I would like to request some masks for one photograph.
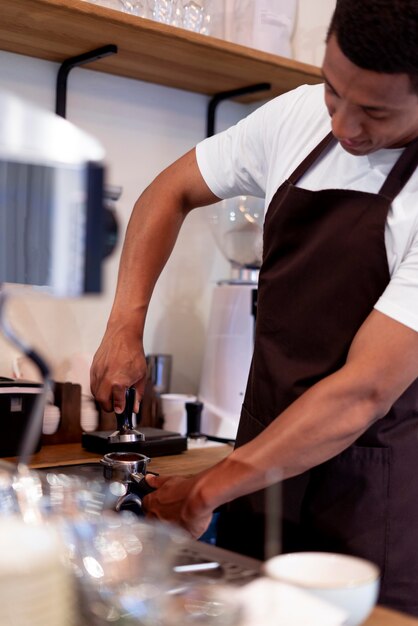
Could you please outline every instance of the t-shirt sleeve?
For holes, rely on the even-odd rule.
[[[271,100],[229,129],[199,143],[196,148],[197,163],[204,179],[213,193],[221,199],[225,199],[240,195],[252,195],[258,197],[266,197],[269,201],[272,195],[291,170],[287,171],[290,166],[296,167],[303,154],[307,154],[329,130],[329,116],[324,103],[322,84],[313,86],[303,85]]]
[[[196,154],[198,166],[205,181],[213,193],[220,198],[224,199],[245,194],[261,197],[264,195],[265,165],[265,159],[262,132],[264,113],[262,106],[253,113],[228,129],[201,142],[196,147]]]
[[[264,198],[266,191],[266,184],[272,157],[280,159],[280,135],[288,125],[296,102],[304,100],[309,92],[306,85],[275,98],[262,106],[230,128],[199,143],[196,147],[197,162],[202,175],[212,192],[221,199],[225,199],[246,194]]]
[[[387,287],[375,305],[375,309],[381,312],[418,332],[418,233],[407,253],[397,269],[394,273]]]

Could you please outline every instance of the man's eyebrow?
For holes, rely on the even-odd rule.
[[[337,91],[327,77],[323,70],[321,70],[322,76],[325,82],[332,90],[336,95],[339,95]]]
[[[378,112],[383,111],[387,111],[389,107],[385,106],[361,105],[360,103],[361,108],[367,111],[374,111]],[[339,93],[338,92],[329,80],[323,71],[324,70],[321,70],[322,76],[324,80],[324,81],[331,90],[339,97]]]

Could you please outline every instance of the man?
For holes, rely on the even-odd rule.
[[[144,500],[148,515],[177,522],[197,538],[206,529],[214,509],[225,504],[219,527],[219,542],[228,548],[263,558],[264,488],[283,473],[283,550],[313,549],[345,552],[371,559],[382,568],[381,602],[418,616],[418,483],[414,473],[418,449],[418,174],[418,1],[410,0],[339,0],[329,30],[323,68],[325,86],[303,87],[275,99],[226,132],[206,140],[159,175],[136,204],[127,233],[115,301],[105,335],[92,367],[92,391],[106,410],[122,408],[125,387],[134,385],[141,396],[145,372],[143,351],[139,349],[146,312],[155,282],[171,251],[183,219],[192,208],[241,194],[265,195],[268,208],[265,219],[263,265],[260,272],[255,349],[234,452],[224,461],[193,478],[164,477],[148,479],[158,489]]]

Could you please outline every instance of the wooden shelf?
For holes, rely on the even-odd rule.
[[[84,53],[107,44],[117,44],[119,53],[84,66],[95,70],[209,95],[257,83],[268,82],[272,85],[271,91],[252,94],[239,100],[247,102],[270,98],[305,83],[314,84],[322,81],[319,68],[231,43],[162,24],[92,4],[83,0],[0,0],[0,49],[60,63],[70,57]]]

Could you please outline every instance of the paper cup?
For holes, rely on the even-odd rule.
[[[196,396],[188,394],[163,394],[160,396],[161,400],[161,406],[164,420],[163,427],[166,430],[178,433],[182,435],[187,435],[187,414],[185,406],[186,402],[192,402],[196,401]]]

